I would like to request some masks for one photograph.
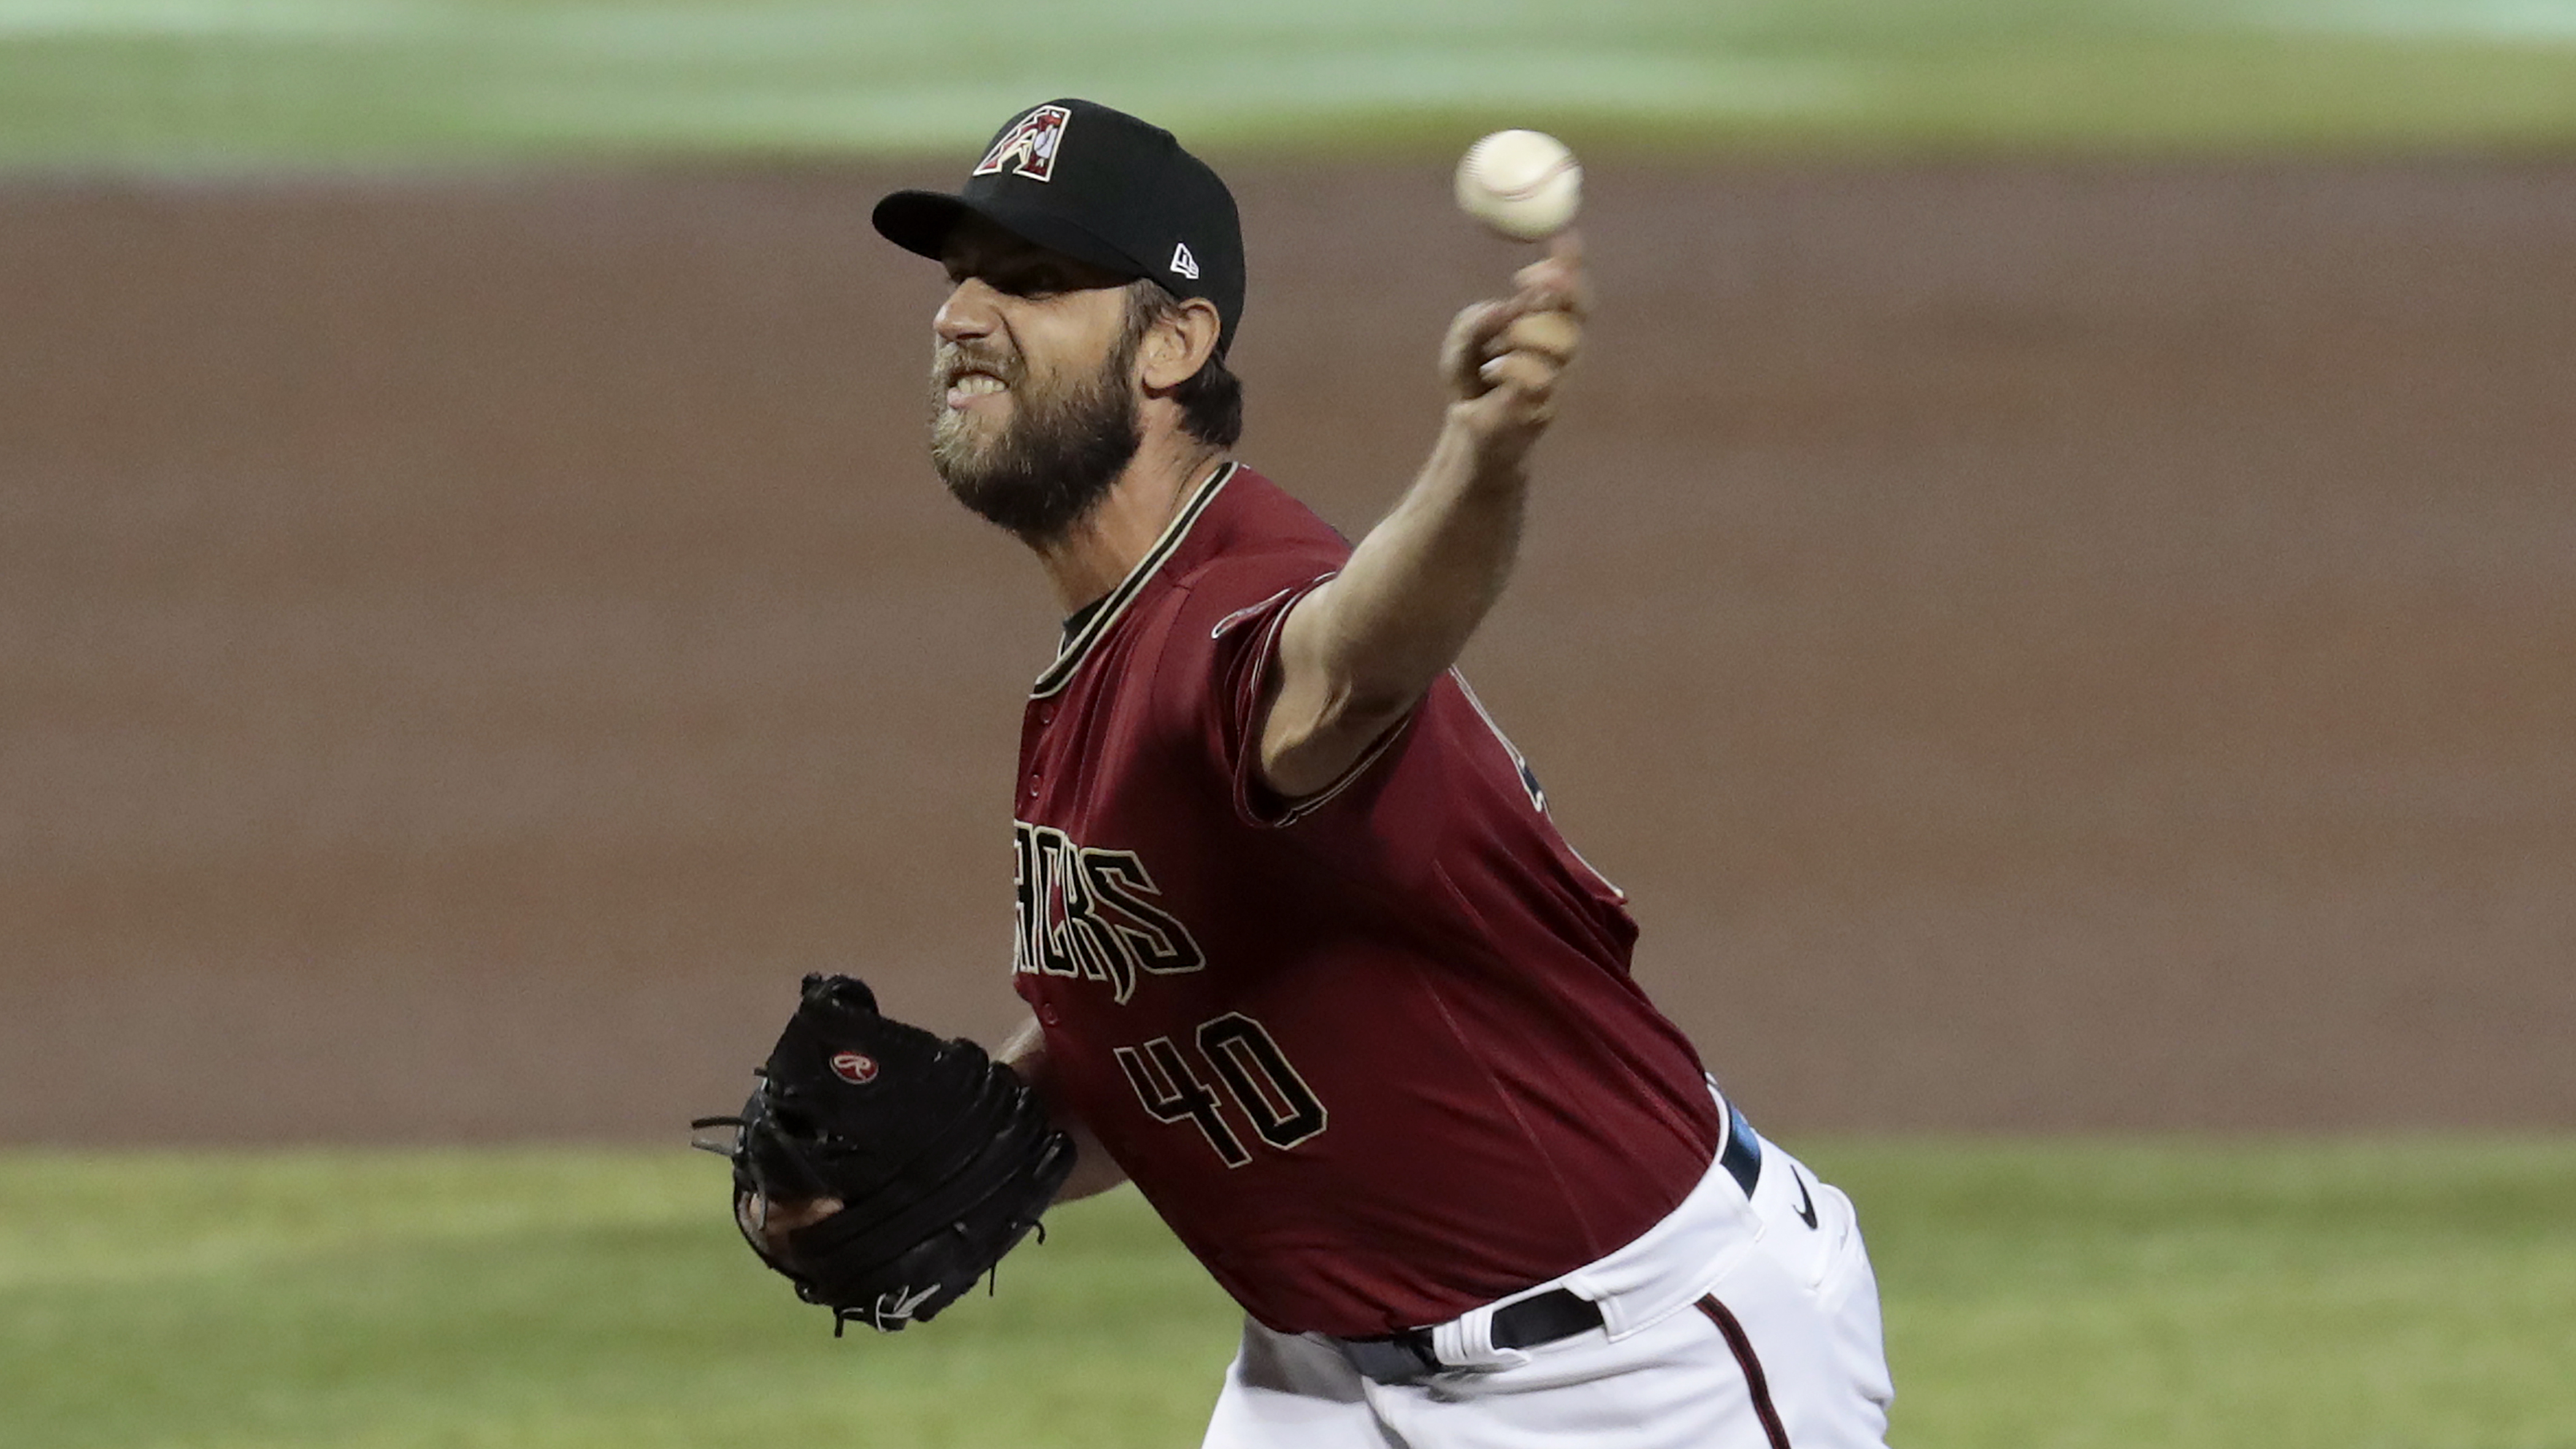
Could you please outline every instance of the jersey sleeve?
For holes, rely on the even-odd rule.
[[[1174,725],[1194,738],[1244,824],[1267,827],[1286,826],[1312,812],[1356,779],[1385,747],[1383,740],[1330,787],[1293,801],[1269,789],[1259,776],[1259,741],[1268,701],[1275,684],[1280,634],[1292,609],[1339,570],[1339,559],[1313,555],[1284,554],[1221,561],[1190,579],[1161,664],[1164,679],[1176,690],[1179,715]]]

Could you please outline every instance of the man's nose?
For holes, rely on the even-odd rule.
[[[998,325],[998,315],[994,305],[998,293],[979,278],[970,277],[957,284],[935,314],[934,331],[943,342],[955,343],[982,338],[994,332]]]

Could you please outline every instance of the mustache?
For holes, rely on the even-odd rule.
[[[952,343],[942,343],[935,349],[932,373],[934,382],[943,388],[955,384],[960,377],[968,373],[987,373],[1000,379],[1005,385],[1016,386],[1021,380],[1019,359],[1011,353]]]

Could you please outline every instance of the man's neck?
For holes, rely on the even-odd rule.
[[[1034,547],[1063,613],[1069,614],[1107,594],[1130,573],[1161,536],[1188,497],[1213,471],[1224,454],[1182,434],[1149,439],[1091,512],[1061,538]]]

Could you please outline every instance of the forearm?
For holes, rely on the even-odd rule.
[[[1074,1169],[1054,1200],[1060,1203],[1098,1195],[1126,1182],[1126,1175],[1085,1124],[1065,1106],[1057,1090],[1046,1053],[1042,1028],[1033,1019],[1022,1026],[996,1053],[997,1058],[1014,1069],[1039,1094],[1057,1125],[1074,1141],[1077,1153]]]
[[[1260,764],[1263,781],[1278,794],[1297,799],[1325,790],[1357,765],[1456,660],[1501,593],[1516,554],[1530,484],[1526,457],[1552,418],[1554,384],[1579,347],[1584,296],[1579,246],[1565,236],[1546,261],[1521,270],[1513,299],[1471,306],[1460,314],[1443,346],[1442,370],[1455,396],[1429,458],[1398,504],[1359,544],[1338,575],[1296,603],[1281,628],[1274,688],[1262,723]]]
[[[1515,558],[1525,511],[1529,479],[1522,450],[1499,447],[1469,426],[1462,406],[1452,405],[1430,456],[1395,508],[1362,540],[1343,569],[1314,599],[1313,666],[1328,685],[1336,710],[1375,723],[1399,715],[1451,666],[1500,596]]]

